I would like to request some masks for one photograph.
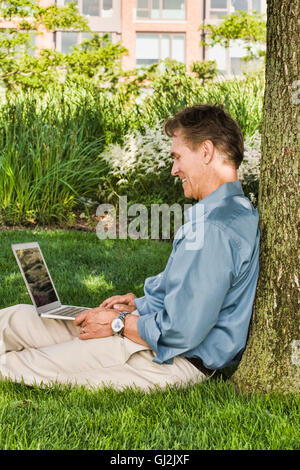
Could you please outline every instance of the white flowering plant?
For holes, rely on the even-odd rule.
[[[188,203],[184,196],[179,179],[171,176],[172,158],[170,151],[171,139],[164,134],[162,122],[157,122],[154,127],[145,127],[143,133],[137,130],[130,131],[125,137],[123,146],[119,144],[109,144],[101,155],[110,168],[110,172],[101,178],[100,191],[100,199],[104,201],[111,201],[117,203],[120,195],[127,195],[129,204],[138,202],[146,205],[154,203]],[[243,185],[245,193],[254,205],[257,200],[260,154],[260,135],[257,131],[255,134],[245,139],[245,152],[244,160],[238,171],[239,178]]]
[[[257,131],[251,136],[247,136],[244,143],[244,158],[242,163],[238,171],[238,175],[241,182],[242,182],[245,193],[249,198],[254,206],[257,204],[258,196],[258,188],[260,168],[261,148],[261,134]]]
[[[101,178],[100,191],[100,199],[110,201],[116,201],[120,195],[127,195],[129,204],[138,202],[146,205],[154,203],[163,203],[178,202],[178,198],[183,201],[182,192],[179,191],[178,180],[171,177],[172,158],[170,151],[171,140],[164,134],[161,122],[157,122],[154,127],[146,126],[143,133],[137,130],[130,131],[125,137],[123,146],[119,144],[110,144],[102,154],[103,158],[110,167],[110,172],[106,176]]]

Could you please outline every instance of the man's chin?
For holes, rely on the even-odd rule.
[[[187,198],[192,198],[192,196],[189,190],[188,189],[188,188],[183,187],[184,196]]]

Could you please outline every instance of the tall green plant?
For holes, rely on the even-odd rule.
[[[84,114],[80,105],[85,103],[81,96],[76,96],[80,103],[74,104],[68,100],[62,100],[54,94],[43,100],[31,94],[12,99],[8,104],[2,106],[0,117],[0,210],[2,220],[7,223],[25,223],[29,221],[34,222],[48,223],[66,218],[74,208],[78,207],[83,199],[93,197],[97,190],[100,175],[105,171],[106,165],[100,155],[104,145],[103,135],[92,127],[92,133],[88,134],[89,126],[94,117],[89,115],[89,110],[86,105]]]
[[[191,106],[195,104],[207,103],[211,104],[222,103],[226,109],[239,124],[245,136],[248,135],[253,135],[256,130],[260,130],[262,118],[262,114],[264,83],[264,78],[262,74],[245,77],[240,79],[217,81],[201,84],[198,78],[189,76],[182,72],[182,74],[172,73],[167,68],[165,73],[153,82],[153,93],[147,97],[139,108],[139,114],[143,118],[138,122],[153,126],[158,121],[162,121],[187,106]]]
[[[78,85],[68,81],[56,87],[51,87],[43,94],[28,92],[12,95],[1,105],[0,114],[0,211],[3,222],[22,223],[29,221],[48,223],[68,218],[82,203],[82,198],[105,201],[113,194],[112,198],[117,205],[117,194],[128,194],[132,201],[145,203],[178,201],[179,194],[167,167],[160,166],[160,147],[156,148],[156,140],[150,135],[157,122],[161,122],[185,106],[201,103],[223,103],[225,107],[239,123],[245,136],[250,136],[260,130],[262,101],[264,84],[263,77],[255,76],[237,80],[207,83],[202,86],[196,77],[187,76],[184,66],[169,62],[169,68],[153,77],[152,93],[139,102],[128,95],[128,90],[122,86],[113,91],[96,89],[92,84]],[[115,144],[122,147],[128,143],[128,135],[136,130],[147,139],[141,143],[140,155],[136,151],[137,161],[134,171],[126,174],[127,182],[119,181],[123,178],[112,170],[109,158],[104,160],[102,153],[108,145]],[[158,154],[156,164],[151,172],[151,156],[146,175],[142,156],[151,149]],[[99,193],[100,178],[102,187]]]

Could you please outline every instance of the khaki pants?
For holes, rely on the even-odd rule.
[[[15,382],[23,381],[28,385],[50,385],[56,382],[63,384],[81,385],[91,388],[99,388],[105,386],[112,386],[119,391],[128,386],[136,386],[147,391],[157,386],[193,384],[205,380],[205,376],[185,358],[180,356],[175,358],[173,364],[158,364],[153,362],[154,355],[153,351],[128,339],[117,336],[96,339],[82,340],[78,338],[79,328],[71,321],[40,318],[32,305],[18,305],[0,310],[0,373],[4,378],[8,378]]]

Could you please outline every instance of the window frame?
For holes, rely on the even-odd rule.
[[[73,46],[77,46],[81,44],[85,38],[84,39],[84,34],[88,34],[86,33],[88,32],[73,30],[75,31],[67,30],[69,31],[62,30],[58,30],[54,33],[55,35],[55,49],[59,52],[63,52],[62,49],[62,37],[63,33],[73,33],[77,34],[78,39],[75,45]],[[94,33],[95,34],[100,34],[98,35],[102,36],[105,34],[110,34],[111,36],[111,41],[114,42],[114,34],[113,32],[93,31],[89,33],[92,37]],[[69,52],[64,54],[66,54],[73,52],[72,51]]]
[[[98,0],[99,7],[99,11],[100,15],[99,16],[95,15],[85,15],[82,13],[83,9],[83,0],[77,0],[78,10],[79,13],[83,16],[89,18],[94,18],[109,19],[113,17],[114,13],[114,0],[112,0],[112,12],[111,16],[107,16],[103,15],[103,11],[107,11],[103,9],[103,4],[104,0]],[[75,0],[70,0],[67,2],[64,0],[59,0],[58,3],[63,4],[61,5],[65,6],[72,1],[77,1]]]
[[[216,20],[218,21],[222,19],[220,18],[211,18],[211,12],[224,12],[224,16],[230,13],[232,5],[232,0],[226,0],[227,2],[227,8],[212,8],[211,5],[211,0],[208,0],[208,16],[207,14],[208,19]],[[247,14],[253,11],[253,0],[247,0],[248,6]],[[265,13],[264,5],[264,1],[262,0],[261,1],[261,14]]]
[[[31,37],[31,46],[33,47],[28,47],[27,52],[28,55],[32,57],[37,57],[38,48],[37,41],[38,43],[38,38],[40,34],[37,30],[33,30],[17,29],[15,28],[9,32],[8,35],[19,32],[22,33],[29,34]],[[26,49],[26,45],[24,44],[18,44],[13,48],[3,48],[3,52],[7,52],[8,55],[14,51],[14,53],[18,57],[19,53],[23,54],[24,53]],[[6,30],[1,30],[2,34],[8,34],[4,31]]]
[[[163,0],[158,0],[159,2],[159,17],[157,18],[153,18],[152,15],[153,7],[152,9],[153,1],[154,0],[148,0],[148,8],[138,8],[138,0],[136,0],[135,16],[135,20],[138,21],[149,21],[153,22],[158,21],[168,21],[172,22],[177,21],[186,21],[187,17],[186,13],[187,5],[187,0],[184,0],[185,4],[184,13],[185,13],[184,18],[164,18],[163,15]],[[148,12],[150,14],[146,17],[139,17],[138,15],[138,11]]]
[[[211,21],[212,24],[217,24],[223,20],[220,18],[211,18],[211,11],[224,11],[224,15],[229,14],[232,4],[232,0],[227,0],[227,10],[217,9],[211,9],[211,0],[209,0],[207,4],[207,13],[205,21]],[[226,67],[224,71],[226,76],[232,76],[232,68],[231,60],[235,58],[241,59],[241,57],[233,57],[231,54],[231,47],[225,48],[224,46],[225,64]],[[261,6],[260,10],[262,15],[266,15],[266,4],[265,0],[261,0]],[[252,9],[253,5],[253,0],[248,0],[248,14],[255,10]],[[206,52],[209,60],[213,60],[210,53],[211,49],[212,48],[208,47]]]
[[[164,60],[162,58],[162,37],[163,35],[170,36],[170,58],[173,59],[173,40],[174,36],[183,36],[184,38],[184,62],[181,63],[187,64],[186,63],[186,33],[184,32],[145,32],[140,31],[136,32],[136,43],[137,45],[137,41],[138,35],[157,35],[158,37],[159,42],[158,46],[159,56],[157,62],[157,64],[160,60]],[[137,64],[137,60],[139,60],[136,55],[136,67],[143,66],[139,64]]]

